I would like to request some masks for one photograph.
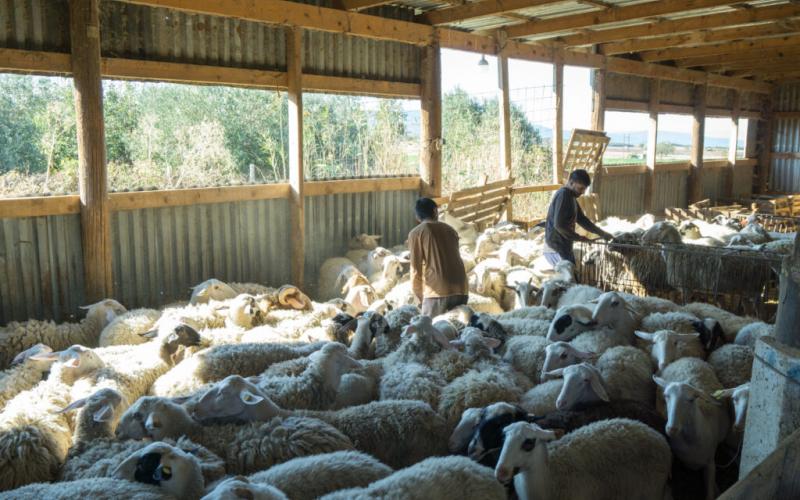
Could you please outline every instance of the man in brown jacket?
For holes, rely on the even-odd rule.
[[[415,210],[417,220],[420,224],[409,233],[408,242],[410,253],[412,290],[421,303],[422,313],[432,317],[443,313],[459,305],[466,304],[468,299],[468,283],[464,265],[459,252],[459,237],[456,231],[448,225],[438,221],[438,207],[431,198],[421,198],[416,201]]]

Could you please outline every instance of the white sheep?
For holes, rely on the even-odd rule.
[[[698,358],[691,357],[687,357],[676,360],[661,371],[661,379],[667,382],[680,382],[688,384],[709,395],[723,388],[712,366],[705,361]]]
[[[382,298],[397,285],[402,274],[402,268],[403,262],[392,254],[383,260],[383,267],[381,271],[370,276],[370,283],[378,298]]]
[[[751,378],[752,367],[754,359],[754,353],[752,347],[734,344],[727,344],[720,347],[709,354],[708,361],[724,388],[733,388],[748,383]]]
[[[469,293],[467,305],[477,313],[496,314],[501,314],[504,310],[499,301],[492,297],[485,296],[475,293]]]
[[[65,349],[72,345],[77,344],[88,346],[97,346],[101,330],[118,315],[126,312],[125,308],[115,300],[107,299],[82,308],[87,310],[86,317],[78,323],[68,323],[56,324],[51,321],[29,320],[25,322],[10,322],[4,328],[0,329],[0,369],[5,369],[17,354],[39,343],[47,345],[57,351]]]
[[[630,345],[630,336],[627,332],[618,330],[608,327],[596,328],[594,329],[580,333],[568,342],[575,348],[582,351],[594,353],[599,356],[614,347]]]
[[[354,236],[349,240],[348,245],[348,249],[362,249],[371,250],[377,248],[379,244],[379,241],[382,237],[382,235],[373,235],[362,233],[361,234]]]
[[[558,299],[556,309],[571,305],[586,304],[594,300],[598,299],[603,292],[595,287],[584,285],[575,285],[565,290]]]
[[[296,458],[270,468],[270,469],[252,474],[248,479],[250,483],[272,485],[290,498],[298,500],[312,500],[335,491],[351,488],[365,487],[392,474],[393,470],[369,455],[355,451],[340,451]]]
[[[542,254],[542,245],[534,241],[523,239],[512,239],[507,240],[502,243],[498,252],[499,259],[511,266],[528,266],[538,257]]]
[[[52,483],[41,482],[32,484],[10,491],[5,492],[11,498],[22,500],[34,500],[44,498],[58,500],[71,500],[77,497],[90,498],[135,498],[139,500],[166,500],[176,498],[171,495],[167,495],[161,488],[152,484],[105,477],[106,478],[92,478],[66,482]]]
[[[317,298],[323,301],[333,299],[341,296],[343,286],[350,277],[357,274],[364,275],[358,271],[354,262],[349,259],[342,257],[334,257],[325,260],[322,264],[319,271],[319,280],[317,292]]]
[[[552,321],[555,315],[555,311],[543,306],[532,306],[518,309],[496,315],[499,321],[503,320],[519,318],[520,319],[532,319],[548,321]]]
[[[719,322],[725,335],[726,342],[733,342],[741,329],[750,324],[758,322],[757,318],[745,317],[741,317],[712,305],[704,303],[691,303],[683,306],[683,310],[687,311],[700,318],[711,318]]]
[[[201,283],[192,288],[192,293],[188,304],[193,305],[207,303],[212,300],[217,301],[222,301],[236,297],[239,293],[229,285],[217,279],[212,278]]]
[[[504,484],[514,480],[514,488],[520,498],[531,499],[535,498],[561,500],[580,498],[669,498],[668,479],[670,475],[672,458],[668,444],[660,434],[641,422],[625,419],[610,419],[593,423],[575,430],[557,440],[554,432],[526,422],[513,423],[504,429],[505,440],[495,471],[496,478]]]
[[[354,499],[363,500],[371,498],[401,498],[417,500],[447,498],[457,498],[465,500],[504,500],[506,496],[504,488],[490,475],[492,471],[462,456],[429,458],[362,488],[344,490],[324,496],[321,500],[346,500]]]
[[[592,320],[598,327],[609,327],[620,334],[629,336],[630,343],[634,337],[634,329],[638,321],[634,311],[632,311],[632,307],[621,294],[612,291],[604,293],[598,298],[592,316]]]
[[[268,484],[254,483],[244,476],[233,476],[215,485],[213,490],[204,496],[201,500],[235,500],[239,498],[249,498],[255,500],[289,500],[285,494],[276,488]]]
[[[506,333],[508,337],[533,335],[534,336],[546,337],[550,327],[550,321],[533,319],[518,318],[500,319],[504,316],[498,316],[497,322],[503,329]]]
[[[581,333],[591,330],[598,324],[593,318],[593,310],[583,305],[574,305],[560,308],[556,313],[549,327],[547,335],[547,339],[551,341],[567,341],[573,339]]]
[[[113,345],[134,344],[140,344],[147,341],[143,334],[153,329],[154,325],[161,315],[161,311],[144,308],[131,310],[118,316],[103,329],[100,335],[98,345],[104,347]]]
[[[758,321],[760,322],[751,323],[741,328],[737,334],[734,342],[739,345],[746,345],[755,350],[756,341],[760,338],[766,336],[774,336],[774,325],[769,324]]]
[[[577,348],[568,342],[559,341],[550,344],[545,347],[545,359],[541,371],[541,381],[547,380],[546,374],[549,372],[586,361],[594,360],[598,357],[596,353],[589,351],[583,351]]]
[[[668,365],[677,359],[685,357],[694,357],[702,359],[706,358],[706,352],[704,347],[700,341],[698,333],[678,333],[668,330],[659,330],[654,333],[650,333],[638,331],[635,332],[636,336],[651,343],[650,351],[652,360],[657,367],[658,371],[662,370]]]
[[[345,256],[356,264],[359,271],[370,278],[370,282],[377,279],[371,276],[383,270],[386,258],[399,259],[389,250],[380,246],[366,252],[366,254],[359,255],[365,250],[350,250]]]
[[[541,383],[537,385],[524,394],[520,399],[520,405],[527,411],[535,415],[544,415],[552,412],[556,410],[556,402],[563,385],[564,380],[559,378]]]
[[[750,386],[749,382],[739,386],[718,391],[713,394],[715,398],[724,402],[730,401],[731,409],[730,413],[733,417],[733,433],[740,433],[744,431],[746,421],[747,411],[749,400],[749,390]]]
[[[162,398],[147,396],[138,400],[123,414],[116,431],[118,437],[133,439],[152,439],[177,438],[185,435],[194,442],[204,446],[225,460],[227,472],[235,474],[252,473],[300,456],[353,449],[352,442],[338,430],[316,419],[299,417],[279,417],[240,425],[232,424],[201,426],[190,416],[185,408],[176,403]],[[241,403],[251,405],[252,401]]]
[[[52,352],[51,348],[42,344],[38,344],[17,355],[11,363],[11,367],[0,374],[0,412],[4,408],[5,404],[16,395],[33,387],[40,382],[50,369],[51,365],[55,360],[49,359],[37,359],[36,355]]]
[[[505,351],[503,355],[503,360],[507,362],[515,369],[528,377],[535,383],[539,383],[546,356],[546,349],[550,342],[542,336],[532,335],[518,335],[509,338],[505,345]]]
[[[386,370],[380,380],[380,400],[405,399],[418,400],[427,403],[433,408],[437,408],[442,389],[446,386],[446,380],[440,373],[425,365],[418,363],[396,363]]]
[[[465,222],[458,218],[453,216],[446,212],[442,212],[439,218],[440,221],[452,227],[459,235],[459,243],[462,245],[472,245],[478,237],[477,229],[474,224]]]

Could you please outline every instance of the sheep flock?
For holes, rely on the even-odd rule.
[[[542,257],[543,232],[502,224],[482,231],[445,214],[441,219],[458,231],[470,284],[469,303],[432,319],[421,314],[409,280],[406,247],[381,248],[379,235],[354,235],[346,254],[323,262],[312,297],[291,284],[278,288],[210,279],[194,287],[186,301],[154,309],[128,309],[110,298],[88,306],[85,319],[77,323],[11,322],[0,331],[0,498],[77,498],[229,499],[382,498],[437,499],[714,498],[735,479],[735,461],[744,426],[755,341],[774,332],[772,325],[704,303],[682,303],[576,283],[579,269],[604,260],[644,281],[649,274],[677,280],[680,266],[694,265],[676,257],[675,248],[685,245],[789,253],[792,239],[764,231],[754,219],[742,226],[726,220],[675,225],[646,216],[635,222],[612,218],[600,223],[622,247],[602,246],[579,255],[577,267],[567,262],[550,269]],[[624,247],[631,244],[659,245],[657,258],[626,255]]]

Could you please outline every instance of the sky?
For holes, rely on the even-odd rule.
[[[442,48],[442,92],[447,92],[459,87],[472,95],[484,95],[488,97],[497,92],[497,57],[487,56],[488,69],[482,69],[477,65],[482,57],[478,54]],[[552,128],[552,112],[533,109],[532,98],[525,99],[523,89],[534,87],[552,87],[552,64],[510,59],[509,64],[509,85],[513,102],[523,107],[531,120]],[[574,128],[590,128],[591,116],[591,69],[566,66],[564,73],[564,128],[568,130]],[[647,131],[649,118],[643,113],[625,113],[607,112],[605,126],[607,132]],[[691,120],[690,116],[660,115],[658,128],[665,131],[691,133]],[[722,118],[706,120],[706,136],[724,138],[729,137],[729,120]]]

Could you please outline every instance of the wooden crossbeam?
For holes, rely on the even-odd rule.
[[[771,60],[752,60],[727,64],[714,68],[715,71],[724,71],[729,72],[728,76],[749,72],[749,74],[756,74],[760,71],[773,70],[781,70],[790,69],[798,67],[796,56],[774,62]]]
[[[800,24],[795,21],[788,22],[777,22],[759,25],[709,31],[701,31],[668,36],[643,39],[635,39],[626,41],[602,44],[599,50],[606,55],[613,55],[678,47],[703,45],[726,41],[760,38],[800,32]]]
[[[567,46],[575,46],[599,44],[638,38],[665,35],[673,35],[678,33],[754,23],[788,18],[800,15],[800,5],[796,4],[781,5],[708,15],[701,15],[673,20],[666,20],[627,27],[598,30],[589,30],[576,34],[557,38]]]
[[[385,5],[392,3],[392,0],[340,0],[342,9],[347,10],[353,11],[357,11],[369,8]]]
[[[770,60],[776,63],[783,61],[795,60],[800,52],[800,47],[795,48],[791,48],[757,51],[743,51],[725,54],[722,56],[713,56],[695,57],[676,61],[677,66],[681,68],[698,67],[728,67],[739,62],[744,62],[763,61]]]
[[[726,0],[671,0],[667,1],[655,1],[620,7],[616,7],[602,11],[585,13],[563,16],[532,22],[510,27],[505,30],[509,38],[518,38],[598,26],[600,25],[682,12],[713,7],[727,6],[737,2]]]
[[[683,59],[689,59],[697,57],[719,56],[727,54],[734,54],[746,51],[759,51],[772,49],[795,48],[800,48],[800,35],[789,35],[780,37],[758,40],[723,43],[708,46],[698,47],[667,49],[639,53],[640,58],[646,62],[654,62]]]
[[[422,22],[434,25],[440,25],[447,24],[474,18],[496,15],[512,12],[518,10],[541,6],[549,4],[562,2],[564,0],[486,0],[472,3],[467,3],[463,5],[430,11],[416,18]]]

